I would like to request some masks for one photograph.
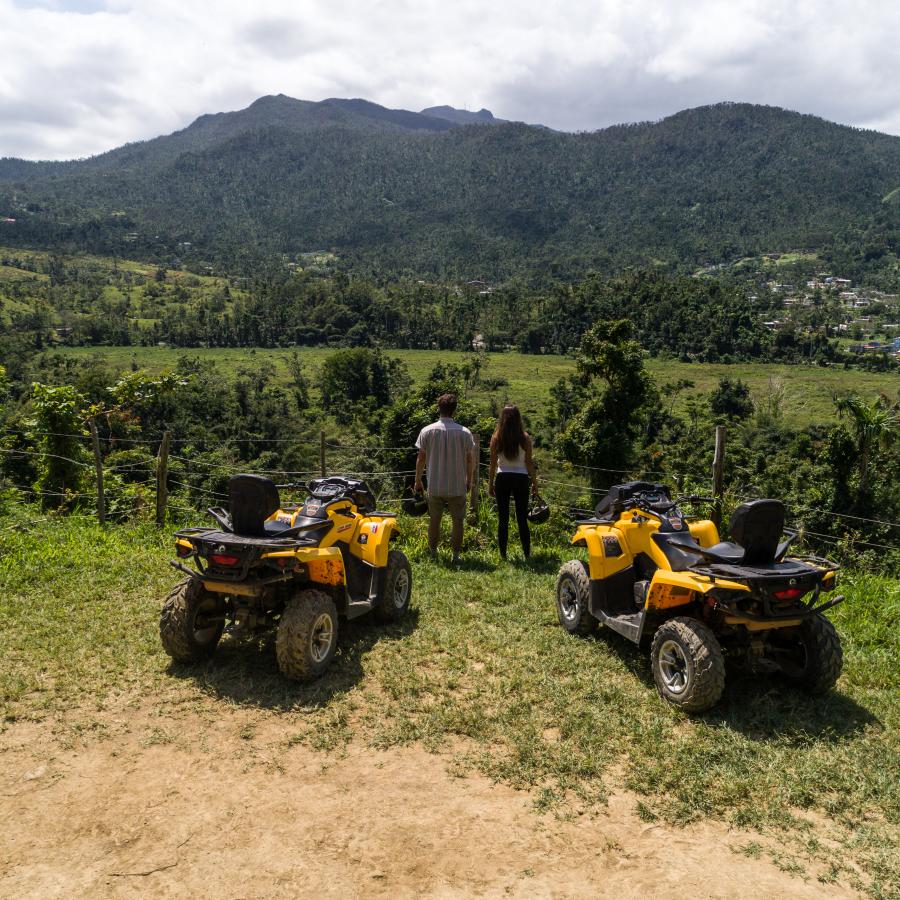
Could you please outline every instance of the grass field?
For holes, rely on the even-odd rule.
[[[689,396],[711,391],[722,377],[747,381],[756,397],[764,395],[772,379],[784,385],[784,421],[796,426],[835,419],[833,397],[840,393],[854,391],[870,398],[883,391],[894,397],[900,390],[900,375],[871,373],[854,370],[761,363],[719,364],[685,363],[673,360],[647,359],[647,367],[659,385],[684,379],[692,380],[695,386],[679,395],[676,410]],[[174,368],[181,355],[215,361],[226,373],[254,363],[266,362],[274,365],[278,378],[287,379],[286,359],[292,351],[260,349],[179,349],[155,347],[93,347],[89,348],[66,348],[63,352],[79,358],[102,355],[112,368],[127,369],[133,365],[158,371]],[[541,414],[550,399],[550,388],[558,379],[574,370],[573,360],[562,356],[537,356],[514,353],[491,353],[483,374],[487,378],[505,378],[509,383],[493,392],[497,399],[515,402],[529,415]],[[439,362],[460,364],[472,355],[447,351],[419,350],[389,350],[388,355],[403,359],[413,380],[420,380]],[[297,351],[313,377],[326,356],[333,351],[327,348],[304,348]]]
[[[194,668],[171,665],[159,646],[156,624],[161,598],[175,579],[168,565],[170,538],[148,527],[100,528],[88,521],[48,519],[19,505],[0,516],[0,731],[18,720],[66,717],[59,729],[102,734],[102,709],[112,698],[141,696],[158,710],[160,730],[166,731],[166,708],[183,708],[193,701],[277,712],[287,739],[338,753],[349,741],[385,748],[413,742],[454,753],[457,765],[529,791],[537,807],[562,816],[601,808],[609,792],[628,788],[645,822],[714,819],[762,831],[765,842],[741,844],[736,835],[736,853],[769,854],[778,866],[805,879],[813,868],[821,878],[887,898],[900,892],[900,816],[898,672],[900,593],[895,582],[865,575],[846,575],[842,589],[849,599],[832,614],[846,646],[845,672],[833,694],[814,700],[772,678],[731,677],[722,703],[703,717],[688,718],[656,697],[646,654],[604,630],[596,639],[572,639],[556,624],[553,601],[555,572],[570,552],[560,536],[540,535],[534,560],[502,564],[485,532],[468,531],[464,566],[458,571],[425,560],[422,521],[402,521],[416,581],[414,607],[405,622],[387,629],[356,622],[342,633],[338,659],[323,679],[309,686],[285,682],[278,674],[271,642],[236,645],[227,639],[211,663]]]

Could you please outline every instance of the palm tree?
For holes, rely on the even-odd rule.
[[[883,393],[871,403],[867,403],[855,393],[836,400],[836,406],[839,414],[845,416],[850,420],[858,448],[859,492],[862,496],[868,489],[870,464],[872,452],[880,446],[885,447],[895,438],[900,417],[898,417],[898,404],[892,404]]]

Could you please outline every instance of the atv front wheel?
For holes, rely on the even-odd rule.
[[[775,632],[775,638],[778,642],[774,656],[786,678],[798,686],[813,694],[822,694],[831,689],[841,674],[843,657],[840,639],[831,621],[819,613],[815,613],[802,621],[799,626],[783,636]]]
[[[338,618],[334,602],[325,592],[317,590],[303,590],[295,595],[286,605],[278,626],[276,638],[276,655],[280,671],[285,677],[295,680],[310,680],[321,676],[332,661],[337,648]]]
[[[678,617],[667,621],[655,632],[651,652],[652,671],[658,691],[663,698],[689,712],[699,712],[711,708],[719,699],[724,689],[725,678],[724,659],[719,642],[711,630],[701,621],[688,617]]]
[[[580,560],[572,560],[562,566],[558,575],[556,594],[558,619],[563,628],[571,634],[586,636],[598,629],[599,621],[589,612],[590,584],[588,565]]]
[[[405,554],[398,550],[390,550],[388,554],[387,569],[383,596],[374,610],[376,621],[383,623],[392,623],[402,618],[409,608],[412,586],[412,572],[410,564]]]
[[[210,656],[214,651],[221,637],[224,627],[224,603],[219,596],[206,590],[199,579],[187,578],[175,586],[167,597],[160,615],[159,631],[163,648],[175,662],[188,663],[197,662]]]

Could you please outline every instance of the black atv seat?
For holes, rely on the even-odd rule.
[[[708,549],[707,553],[719,557],[723,563],[740,564],[760,564],[771,563],[775,561],[784,526],[785,511],[782,501],[771,499],[762,499],[741,504],[733,513],[730,524],[730,532],[733,542],[721,542]]]
[[[232,528],[236,535],[255,537],[261,537],[271,533],[266,527],[266,520],[280,508],[280,499],[277,487],[272,479],[254,474],[240,474],[230,478],[228,484]],[[286,530],[280,527],[279,532]]]
[[[272,538],[289,537],[293,538],[299,543],[305,546],[317,546],[332,527],[332,521],[328,519],[321,519],[305,517],[298,517],[293,523],[274,521],[264,523],[265,533]]]
[[[730,531],[733,541],[723,541],[701,551],[699,543],[690,535],[682,532],[673,534],[657,532],[653,537],[675,571],[683,570],[696,565],[700,556],[706,564],[719,564],[723,566],[745,566],[774,564],[780,557],[790,542],[780,545],[784,524],[784,505],[778,500],[765,499],[744,503],[735,510],[730,525]],[[696,548],[695,554],[691,548]]]

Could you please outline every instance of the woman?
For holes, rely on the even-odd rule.
[[[520,411],[516,405],[507,405],[503,409],[490,442],[489,494],[496,498],[498,510],[498,540],[501,558],[506,559],[507,555],[510,497],[514,498],[519,535],[525,558],[530,557],[530,535],[527,515],[529,506],[529,484],[533,493],[537,493],[536,478],[532,455],[532,439],[524,429]]]

